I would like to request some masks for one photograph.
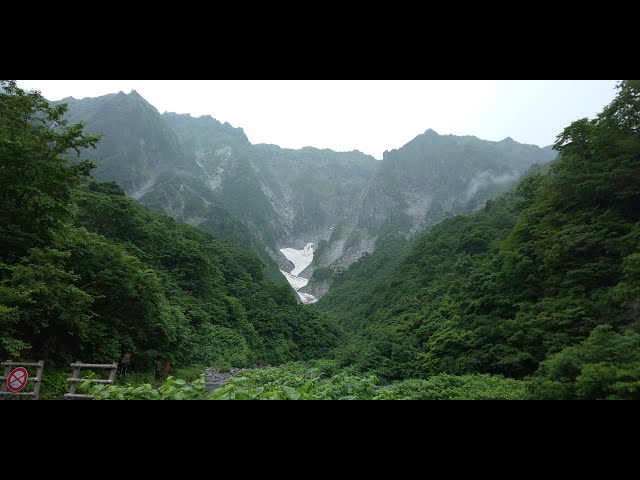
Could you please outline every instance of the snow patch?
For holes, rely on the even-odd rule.
[[[288,248],[280,249],[280,251],[294,266],[290,273],[280,270],[294,290],[297,292],[302,302],[306,304],[314,303],[318,300],[313,295],[297,291],[308,284],[309,279],[297,276],[313,262],[313,243],[307,243],[303,250],[299,250]]]
[[[281,272],[286,278],[292,287],[297,291],[308,284],[309,279],[307,279],[293,275],[291,273],[280,270]]]
[[[303,250],[299,250],[288,248],[280,249],[280,251],[288,260],[294,264],[294,269],[290,273],[297,276],[313,262],[313,243],[307,243]]]
[[[309,304],[317,302],[318,300],[317,298],[310,294],[299,292],[297,292],[301,299],[302,303]]]

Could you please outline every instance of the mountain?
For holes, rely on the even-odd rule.
[[[165,113],[162,118],[177,134],[181,142],[192,152],[194,165],[207,188],[207,197],[223,204],[229,212],[248,226],[270,252],[272,256],[276,256],[276,240],[279,234],[277,222],[275,222],[276,212],[260,188],[260,183],[250,162],[249,153],[251,145],[242,129],[235,129],[227,123],[223,124],[209,116],[194,118],[189,115],[180,115],[173,113]]]
[[[256,253],[267,266],[266,276],[279,284],[284,282],[275,263],[260,241],[245,224],[232,215],[211,193],[212,189],[209,179],[204,175],[195,145],[181,140],[162,115],[136,92],[128,94],[121,92],[96,98],[75,99],[67,98],[51,104],[68,103],[69,109],[66,117],[70,122],[85,121],[87,133],[96,133],[104,135],[96,150],[86,149],[82,155],[93,161],[97,166],[92,173],[98,180],[115,182],[122,187],[127,195],[152,208],[199,227],[211,234],[218,240],[229,241]],[[198,132],[197,126],[207,122],[204,118],[193,125],[194,135]],[[239,128],[236,135],[248,142]],[[182,133],[178,125],[174,125],[176,131]],[[225,138],[225,145],[229,145],[229,140]],[[230,131],[236,130],[229,126]]]
[[[440,135],[429,129],[399,149],[385,152],[382,162],[358,151],[338,152],[313,148],[289,149],[264,144],[252,145],[243,130],[208,116],[196,118],[184,114],[168,113],[161,114],[134,91],[127,95],[122,92],[93,99],[67,99],[70,119],[87,121],[87,131],[106,135],[96,151],[87,153],[98,166],[95,174],[98,179],[120,183],[128,195],[138,199],[144,204],[207,230],[217,238],[230,240],[254,251],[267,263],[269,277],[282,277],[275,267],[288,271],[292,265],[279,250],[285,248],[301,249],[308,243],[314,244],[314,260],[300,275],[312,279],[300,292],[321,296],[326,293],[335,274],[344,270],[365,254],[372,252],[382,243],[408,237],[450,216],[479,209],[490,199],[504,193],[531,165],[549,162],[555,156],[553,151],[519,143],[510,138],[495,143],[468,136]]]
[[[386,152],[382,163],[360,152],[337,152],[308,147],[296,150],[265,144],[251,145],[241,129],[235,129],[210,117],[194,118],[190,116],[164,113],[164,117],[183,143],[194,151],[217,199],[260,237],[283,269],[289,264],[279,253],[280,248],[301,248],[309,242],[315,245],[315,260],[303,273],[312,280],[299,291],[321,296],[328,290],[334,272],[344,270],[364,254],[374,250],[379,241],[398,236],[407,237],[450,216],[482,207],[485,201],[504,192],[533,164],[543,164],[554,158],[555,152],[532,145],[523,145],[509,138],[499,142],[490,142],[471,137],[441,136],[430,129],[400,149]]]
[[[342,153],[308,147],[297,150],[287,149],[272,145],[251,145],[242,131],[209,117],[194,118],[189,115],[166,113],[162,116],[177,133],[180,140],[194,152],[197,162],[207,179],[213,195],[233,214],[247,224],[274,254],[275,258],[280,258],[278,250],[285,247],[302,247],[309,242],[317,244],[320,239],[331,236],[331,227],[342,222],[350,207],[358,202],[362,191],[379,164],[374,158],[356,151]]]
[[[78,100],[71,97],[51,104],[67,103],[69,108],[66,118],[72,123],[82,120],[87,124],[86,128],[88,132],[104,134],[97,150],[88,149],[85,156],[96,163],[97,167],[93,173],[98,178],[114,181],[123,188],[128,196],[139,199],[152,187],[159,177],[182,171],[189,171],[192,164],[192,155],[182,147],[174,131],[167,126],[155,108],[146,101],[137,92],[133,91],[128,95],[121,92],[100,97]]]
[[[546,151],[534,145],[524,145],[507,138],[499,142],[486,141],[470,136],[438,135],[434,130],[428,130],[399,149],[384,153],[383,160],[356,203],[352,205],[350,214],[334,231],[326,244],[321,243],[316,262],[317,266],[331,265],[333,271],[342,271],[366,253],[372,252],[383,242],[392,242],[400,238],[407,238],[427,227],[454,215],[479,209],[489,200],[508,190],[531,165],[547,163],[556,156],[554,151]],[[314,288],[318,283],[313,282],[304,290],[319,296],[326,292],[327,281],[320,282],[320,288]]]
[[[497,142],[486,141],[470,136],[438,135],[434,130],[428,130],[399,149],[385,153],[381,168],[364,198],[359,218],[359,225],[369,230],[376,229],[391,230],[396,228],[413,233],[425,225],[436,223],[444,218],[482,207],[486,201],[502,193],[533,164],[549,162],[554,155],[536,146],[520,144],[510,138]]]

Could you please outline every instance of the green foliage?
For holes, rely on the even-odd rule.
[[[200,377],[204,371],[205,367],[204,365],[193,365],[188,367],[182,368],[177,368],[175,371],[174,377],[185,380],[187,382],[192,382],[200,378]]]
[[[610,325],[601,325],[594,329],[588,338],[579,345],[568,347],[543,362],[538,371],[527,385],[533,398],[552,399],[640,399],[640,334],[629,331],[617,334]]]
[[[38,91],[26,92],[16,86],[16,81],[0,81],[0,246],[0,259],[15,261],[31,247],[44,246],[58,225],[68,219],[72,190],[87,176],[92,164],[86,161],[72,164],[59,156],[71,150],[79,154],[80,148],[95,147],[100,136],[83,134],[83,123],[69,124],[63,117],[68,108],[64,105],[51,107]]]
[[[55,362],[59,361],[62,355],[65,361],[72,359],[63,355],[70,350],[78,350],[83,341],[87,341],[91,325],[93,297],[76,285],[79,277],[66,268],[70,252],[47,248],[33,248],[17,265],[5,265],[0,282],[0,300],[4,310],[8,310],[12,315],[3,315],[0,333],[6,340],[2,342],[5,349],[3,356],[19,353],[21,357],[28,352],[33,357]]]
[[[208,366],[213,366],[224,370],[233,367],[245,367],[251,365],[256,357],[245,337],[240,332],[221,326],[213,326],[209,335],[208,334],[207,348],[210,352],[208,359]]]
[[[330,267],[321,267],[314,270],[312,275],[312,279],[316,281],[323,281],[332,278],[333,274],[333,269]]]
[[[337,374],[340,369],[340,365],[336,359],[326,358],[307,361],[309,368],[317,372],[320,376],[324,377],[328,377]]]
[[[125,384],[124,386],[116,385],[83,385],[79,387],[79,391],[94,395],[96,400],[192,400],[203,399],[207,397],[208,393],[205,388],[205,383],[204,374],[201,374],[196,380],[189,382],[182,379],[176,379],[171,375],[159,388],[154,388],[151,383],[147,383],[140,385],[135,385]]]
[[[62,371],[49,368],[45,362],[45,368],[44,368],[41,382],[40,395],[39,394],[40,399],[44,399],[48,400],[53,399],[63,399],[65,393],[68,393],[70,386],[68,380],[71,376],[71,372],[62,370]]]
[[[241,372],[221,388],[213,392],[211,399],[321,399],[325,400],[346,399],[419,399],[440,400],[463,399],[521,399],[525,397],[524,382],[498,376],[484,375],[467,375],[463,376],[439,375],[426,380],[412,380],[395,383],[383,388],[377,387],[378,379],[374,376],[358,376],[341,371],[328,376],[316,366],[297,363],[278,368],[257,369]]]
[[[317,305],[319,309],[340,318],[342,324],[351,330],[363,327],[362,319],[378,308],[377,300],[384,295],[384,288],[377,280],[391,273],[408,249],[411,241],[398,239],[386,242],[373,252],[364,255],[347,269],[334,274],[331,289],[320,301]]]
[[[335,364],[331,365],[325,361],[307,363],[293,362],[281,367],[272,367],[239,371],[221,387],[210,392],[205,391],[203,374],[191,381],[170,377],[165,384],[155,390],[150,384],[117,386],[92,386],[89,393],[96,395],[101,399],[149,399],[156,400],[179,399],[253,400],[364,400],[417,399],[440,400],[467,399],[521,399],[525,397],[524,382],[491,375],[468,375],[462,376],[440,375],[424,380],[412,380],[395,383],[384,387],[379,387],[377,377],[370,375],[354,375],[344,370],[334,371]]]
[[[89,183],[86,190],[93,192],[106,194],[111,195],[124,196],[125,194],[124,190],[120,186],[114,182],[98,182],[94,180]]]
[[[140,386],[148,383],[154,386],[160,386],[163,382],[156,378],[155,371],[151,370],[141,370],[139,371],[127,371],[126,375],[122,376],[118,373],[115,381],[115,385],[126,386]],[[197,379],[198,375],[187,375],[190,373],[189,369],[184,369],[188,371],[183,373],[183,378],[188,378],[191,380]],[[202,369],[200,369],[198,374],[202,374]]]
[[[375,392],[374,387],[378,380],[374,377],[358,377],[342,372],[328,378],[322,378],[317,369],[309,369],[305,364],[297,363],[290,363],[283,367],[275,368],[255,369],[241,372],[232,378],[220,388],[213,391],[210,398],[220,400],[248,399],[267,400],[298,400],[339,399],[343,400],[364,399],[373,399]]]
[[[410,242],[394,242],[359,261],[351,268],[337,277],[332,290],[318,303],[319,307],[330,312],[353,333],[336,352],[343,366],[355,365],[364,371],[373,369],[382,377],[388,379],[408,378],[445,372],[459,374],[474,371],[469,334],[458,330],[462,317],[459,306],[470,300],[469,294],[475,295],[476,283],[484,284],[484,278],[471,276],[474,269],[481,265],[490,249],[488,245],[479,250],[478,245],[490,238],[496,243],[505,237],[515,222],[516,210],[512,195],[494,201],[492,205],[469,217],[454,217],[434,226],[424,235]],[[443,357],[430,352],[440,351]]]
[[[383,389],[376,398],[388,400],[393,399],[418,400],[517,400],[526,398],[525,382],[493,375],[470,375],[456,376],[445,374],[440,374],[425,380],[407,380],[395,383],[390,387]]]

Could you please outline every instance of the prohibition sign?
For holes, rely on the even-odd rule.
[[[19,392],[26,384],[28,376],[27,370],[23,367],[17,367],[9,374],[7,382],[8,389],[12,392]]]

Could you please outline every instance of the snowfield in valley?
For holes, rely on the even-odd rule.
[[[291,273],[280,270],[286,278],[290,284],[296,291],[301,288],[307,285],[309,280],[292,274]]]
[[[292,248],[288,248],[280,249],[280,251],[288,260],[294,264],[294,269],[289,272],[293,275],[297,276],[313,262],[313,243],[307,243],[303,250],[296,250]]]
[[[312,295],[305,293],[298,292],[298,290],[308,284],[309,279],[301,277],[298,275],[307,268],[313,262],[313,243],[307,243],[305,247],[301,250],[297,250],[292,248],[288,248],[280,249],[280,251],[295,267],[289,272],[287,272],[280,270],[290,284],[298,294],[302,302],[306,304],[310,303],[314,303],[318,300]]]

